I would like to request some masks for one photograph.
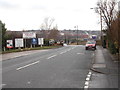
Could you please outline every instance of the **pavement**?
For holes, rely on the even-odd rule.
[[[118,76],[120,75],[118,67],[119,66],[119,62],[114,59],[107,49],[103,48],[99,46],[98,46],[96,51],[95,52],[95,59],[94,57],[92,68],[91,67],[92,74],[89,86],[89,88],[103,88],[105,89],[103,90],[107,90],[104,88],[109,88],[113,90],[118,90],[119,86],[119,78]]]

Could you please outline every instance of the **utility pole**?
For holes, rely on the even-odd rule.
[[[77,26],[77,46],[78,44],[78,24]]]
[[[120,45],[119,39],[119,35],[120,31],[119,32],[120,27],[119,29],[120,25],[120,0],[118,3],[118,61],[120,58],[119,59],[120,55],[119,57],[120,51],[119,53],[120,50],[119,48],[120,48],[119,44]]]
[[[77,30],[77,40],[76,38],[77,42],[77,46],[78,44],[78,25],[74,26],[75,30]]]
[[[102,34],[102,13],[100,8],[100,16],[101,28],[101,45],[103,45],[103,41]]]

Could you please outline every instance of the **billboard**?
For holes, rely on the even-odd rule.
[[[44,39],[42,38],[38,38],[38,45],[43,45],[44,43]]]
[[[25,39],[30,38],[36,38],[36,33],[34,32],[23,32],[23,38],[27,38]]]
[[[16,39],[15,40],[15,47],[24,47],[23,43],[23,39],[22,38],[18,38]]]
[[[7,48],[13,48],[13,40],[7,40]]]

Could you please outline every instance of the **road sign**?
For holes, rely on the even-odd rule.
[[[13,40],[7,40],[7,48],[13,48]]]
[[[33,45],[37,44],[37,39],[35,38],[32,39],[32,44],[35,44]]]

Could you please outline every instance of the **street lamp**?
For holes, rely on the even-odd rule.
[[[100,8],[100,18],[101,30],[101,45],[102,43],[102,12]],[[89,8],[92,9],[96,9],[94,8]],[[97,9],[99,9],[98,7]]]
[[[74,30],[77,30],[77,46],[78,44],[78,25],[77,25],[73,27],[77,29]]]

